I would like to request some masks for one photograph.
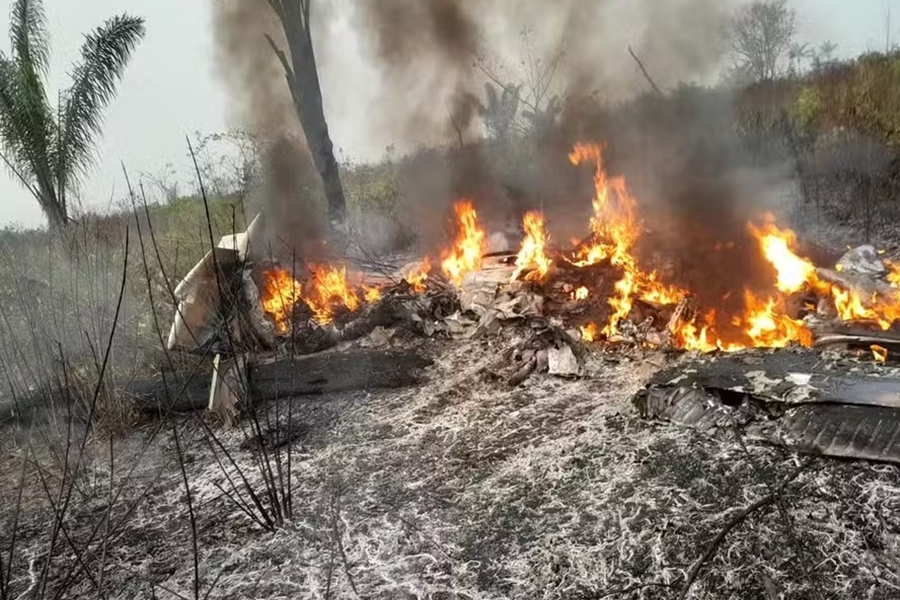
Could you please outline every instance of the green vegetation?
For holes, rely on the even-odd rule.
[[[61,94],[60,106],[53,107],[47,96],[45,80],[49,67],[50,44],[41,0],[14,0],[10,25],[12,53],[8,56],[0,55],[0,142],[4,148],[3,160],[19,181],[37,200],[51,227],[60,228],[69,220],[68,192],[75,188],[90,163],[95,142],[101,131],[103,113],[115,94],[117,84],[133,52],[145,31],[142,19],[125,15],[114,17],[86,36],[81,52],[81,60],[71,71],[73,80],[70,88]]]

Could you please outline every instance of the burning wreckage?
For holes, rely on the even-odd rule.
[[[892,354],[900,349],[900,266],[889,263],[870,245],[850,250],[833,268],[820,268],[799,253],[797,237],[768,214],[747,225],[747,238],[767,269],[765,285],[725,291],[715,303],[708,303],[665,270],[648,268],[638,249],[645,228],[624,177],[608,175],[604,167],[602,145],[578,144],[568,156],[573,165],[593,169],[595,191],[589,236],[563,248],[549,238],[541,212],[524,214],[519,252],[491,251],[473,201],[463,199],[454,205],[456,238],[439,256],[427,256],[390,274],[373,268],[352,270],[347,263],[288,264],[263,256],[258,216],[244,233],[225,237],[184,279],[175,292],[180,302],[169,337],[169,349],[213,349],[215,367],[202,395],[204,405],[231,421],[243,402],[340,389],[389,387],[412,384],[428,361],[411,352],[374,352],[402,328],[425,337],[477,338],[491,335],[507,325],[522,328],[523,340],[485,368],[516,387],[538,372],[565,377],[583,376],[585,357],[593,352],[659,351],[668,354],[674,364],[657,374],[633,400],[640,416],[702,429],[740,427],[759,439],[804,452],[900,463],[900,370],[889,365]],[[715,251],[728,252],[736,243],[725,240]],[[348,341],[357,347],[323,353]]]

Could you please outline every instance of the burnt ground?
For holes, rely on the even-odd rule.
[[[483,374],[482,367],[513,340],[489,340],[428,344],[435,361],[420,387],[398,391],[321,396],[293,401],[293,520],[275,532],[264,531],[229,499],[226,473],[238,479],[233,465],[217,462],[196,417],[179,417],[197,531],[201,598],[535,598],[677,598],[690,568],[742,509],[770,495],[795,474],[776,502],[738,521],[697,576],[688,598],[900,598],[900,470],[891,466],[804,457],[747,441],[728,431],[711,434],[639,420],[629,399],[655,372],[677,360],[653,353],[641,356],[594,354],[589,363],[590,376],[572,381],[537,374],[516,390]],[[119,489],[132,465],[135,473],[121,497],[110,503],[109,445],[92,443],[93,461],[74,495],[65,533],[80,546],[109,510],[112,543],[79,557],[58,541],[51,588],[60,589],[64,574],[80,560],[91,564],[91,574],[65,584],[69,597],[95,596],[98,586],[107,598],[194,597],[191,528],[184,487],[170,427],[145,446],[157,424],[149,424],[114,445],[113,489]],[[19,523],[13,590],[27,587],[30,560],[46,556],[49,510],[41,493],[40,473],[32,460],[25,468],[25,511]],[[261,490],[256,448],[241,429],[215,429],[252,487]],[[1,523],[9,532],[10,512],[26,446],[20,441],[3,454]]]

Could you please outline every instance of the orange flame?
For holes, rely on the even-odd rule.
[[[461,287],[466,274],[480,269],[483,255],[487,249],[485,230],[479,225],[476,212],[470,200],[461,200],[454,205],[454,210],[457,220],[456,224],[458,231],[454,248],[444,254],[442,262],[442,269],[444,273],[457,287]]]
[[[900,299],[896,296],[884,297],[875,292],[870,298],[861,297],[856,291],[843,289],[832,285],[831,290],[835,308],[840,319],[845,321],[858,320],[875,321],[881,329],[885,331],[889,330],[900,316]]]
[[[364,285],[362,287],[365,302],[370,304],[374,303],[378,301],[382,298],[381,290],[375,287]]]
[[[710,326],[706,325],[698,327],[695,323],[691,322],[682,326],[676,333],[675,339],[676,345],[686,350],[706,353],[715,351],[721,348],[718,340],[711,339]]]
[[[878,345],[872,345],[870,348],[873,354],[874,360],[879,363],[884,363],[888,360],[889,352],[886,348]]]
[[[751,292],[747,291],[745,297],[748,314],[741,324],[745,326],[745,331],[755,347],[782,348],[795,343],[808,347],[812,345],[813,340],[811,331],[805,327],[802,321],[793,319],[784,314],[783,308],[776,299],[771,298],[763,301],[755,297]]]
[[[425,290],[425,284],[431,270],[431,263],[429,258],[425,257],[418,266],[405,275],[404,279],[410,286],[415,293],[423,293]]]
[[[639,267],[633,249],[640,235],[642,224],[637,215],[637,201],[630,195],[623,177],[609,177],[605,172],[602,158],[603,148],[598,145],[577,144],[568,158],[575,166],[587,161],[594,164],[595,193],[591,223],[592,241],[579,249],[572,262],[577,266],[586,266],[606,260],[623,271],[623,275],[615,285],[615,293],[608,301],[612,311],[601,333],[608,338],[617,333],[619,324],[630,314],[636,297],[648,302],[671,305],[679,302],[688,295],[684,289],[661,282],[658,273],[645,271]],[[744,314],[733,319],[733,324],[740,330],[740,339],[724,341],[716,334],[716,313],[711,311],[698,320],[678,323],[672,332],[674,344],[690,350],[711,351],[716,350],[733,351],[752,346],[781,347],[794,343],[811,344],[811,334],[801,322],[786,316],[782,301],[775,296],[763,300],[746,291]],[[762,227],[750,226],[751,232],[759,241],[762,252],[776,270],[775,289],[787,293],[800,290],[809,282],[815,282],[815,268],[812,263],[799,257],[791,251],[797,240],[793,232],[776,228],[773,217],[768,216]]]
[[[900,263],[894,263],[894,262],[885,260],[884,262],[888,270],[886,278],[892,287],[896,288],[900,288]]]
[[[261,297],[264,312],[271,316],[279,333],[284,333],[288,331],[292,308],[302,297],[302,285],[294,279],[290,272],[277,268],[264,271],[263,276],[264,284]]]
[[[319,266],[312,268],[312,292],[304,299],[312,311],[316,321],[321,324],[327,324],[332,322],[334,318],[334,312],[338,307],[343,307],[354,313],[359,307],[360,300],[356,293],[348,286],[346,266],[334,267]]]
[[[376,302],[383,296],[377,287],[362,285],[358,293],[348,284],[346,266],[318,266],[311,269],[311,277],[306,287],[308,292],[303,294],[303,286],[293,278],[289,272],[279,268],[263,271],[264,288],[261,298],[264,311],[272,318],[279,333],[287,333],[293,306],[300,302],[305,303],[313,313],[313,319],[318,323],[324,325],[333,322],[336,309],[343,308],[351,312],[358,310],[363,302],[372,303]]]
[[[586,342],[592,342],[596,340],[598,332],[598,328],[596,324],[592,323],[587,324],[587,325],[580,327],[580,331],[582,340]]]
[[[523,216],[523,226],[525,233],[521,249],[517,257],[515,270],[510,281],[516,281],[526,269],[534,269],[524,278],[529,281],[541,281],[545,279],[549,271],[551,260],[546,256],[545,249],[548,238],[544,228],[544,216],[538,212],[530,211]]]
[[[876,322],[882,330],[888,330],[900,316],[900,297],[896,296],[885,297],[876,293],[869,298],[861,297],[857,291],[840,287],[820,280],[812,262],[795,254],[793,249],[796,244],[796,235],[790,229],[780,229],[775,226],[773,215],[766,215],[764,227],[758,228],[751,224],[749,228],[751,232],[759,241],[764,254],[777,272],[777,289],[788,294],[801,290],[805,285],[822,295],[831,295],[839,319],[844,321],[867,320]],[[888,262],[889,271],[887,278],[893,288],[900,288],[900,269]],[[841,273],[840,265],[836,265],[836,270]]]
[[[796,255],[793,250],[796,245],[796,235],[791,229],[780,229],[776,226],[774,216],[767,213],[764,217],[764,223],[760,228],[753,224],[748,224],[749,231],[758,241],[765,257],[773,266],[777,274],[776,288],[780,291],[786,293],[793,293],[801,290],[806,284],[817,282],[816,269],[812,262]]]
[[[652,302],[667,303],[677,303],[685,294],[681,289],[661,284],[655,271],[648,273],[641,270],[631,250],[639,237],[642,225],[637,215],[637,201],[629,194],[624,177],[608,177],[602,159],[603,147],[595,144],[577,144],[569,156],[570,161],[576,166],[586,162],[593,162],[595,195],[593,201],[593,215],[590,221],[592,236],[591,243],[581,248],[573,259],[573,265],[584,267],[606,260],[623,270],[623,276],[615,285],[616,295],[607,300],[612,310],[606,325],[602,329],[603,336],[610,337],[618,332],[618,325],[631,311],[635,297]]]

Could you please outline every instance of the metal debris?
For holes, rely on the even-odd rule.
[[[821,354],[809,351],[801,352],[782,351],[778,352],[751,352],[716,358],[701,358],[657,374],[646,388],[634,397],[633,402],[643,418],[663,420],[707,431],[738,425],[749,425],[748,432],[759,439],[799,451],[836,457],[900,463],[900,376],[880,376],[868,371],[871,365],[850,362],[840,363],[823,359]]]
[[[577,377],[581,371],[581,366],[579,361],[575,354],[569,345],[564,344],[559,347],[550,348],[547,350],[548,354],[548,371],[550,375],[565,377]]]

